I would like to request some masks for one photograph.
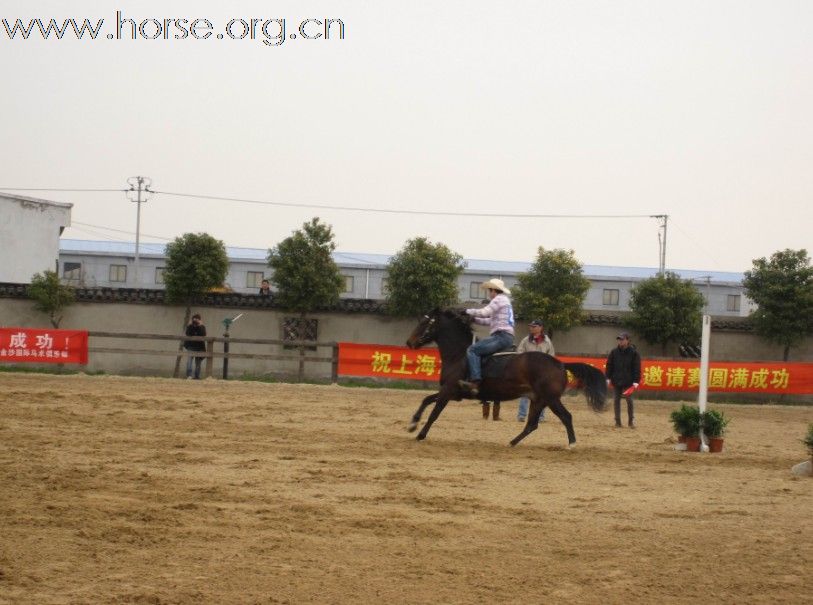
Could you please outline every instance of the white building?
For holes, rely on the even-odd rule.
[[[0,264],[0,282],[26,284],[30,282],[33,275],[48,270],[57,271],[60,248],[60,236],[63,230],[70,225],[70,221],[72,204],[55,202],[29,197],[0,192],[0,245],[5,261]]]

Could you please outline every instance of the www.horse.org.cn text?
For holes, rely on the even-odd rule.
[[[110,40],[180,41],[189,40],[212,40],[257,41],[266,46],[280,46],[287,41],[308,40],[332,41],[345,39],[345,22],[338,18],[309,18],[290,20],[283,18],[232,18],[219,27],[207,18],[152,17],[146,18],[136,18],[125,16],[121,11],[117,11],[112,27],[102,18],[70,18],[59,20],[52,18],[3,18],[0,36],[4,34],[6,39],[14,41],[42,40],[55,41],[66,39],[85,41]]]

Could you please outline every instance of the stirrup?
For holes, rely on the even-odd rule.
[[[478,396],[479,392],[479,388],[477,382],[462,380],[462,379],[458,381],[458,385],[463,389],[468,392],[468,394],[474,397]]]

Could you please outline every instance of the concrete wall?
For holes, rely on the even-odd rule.
[[[65,227],[70,225],[70,214],[71,204],[63,204],[7,194],[0,194],[0,249],[3,253],[4,262],[0,263],[0,282],[15,283],[30,283],[32,275],[48,270],[56,271],[59,254],[59,236]]]
[[[66,309],[61,327],[67,329],[176,335],[182,333],[185,308],[179,306],[117,303],[77,303]],[[318,342],[337,341],[382,344],[402,346],[416,324],[415,320],[394,318],[375,314],[317,313],[309,316],[318,320]],[[232,338],[281,339],[283,320],[292,314],[272,309],[233,309],[221,307],[195,307],[193,311],[201,313],[209,335],[223,336],[223,318],[244,314],[231,328]],[[711,359],[719,361],[781,361],[782,349],[748,333],[714,330],[711,342]],[[615,337],[622,327],[615,325],[587,325],[553,335],[556,352],[561,355],[606,355],[615,344]],[[142,354],[94,353],[90,357],[89,371],[139,375],[172,375],[175,357]],[[0,298],[0,326],[49,328],[47,316],[34,310],[32,302],[24,299]],[[231,359],[229,375],[252,374],[292,375],[296,372],[298,361],[280,361]],[[90,347],[116,347],[173,352],[178,344],[169,341],[123,340],[91,338]],[[234,343],[230,352],[281,355],[296,354],[277,345],[251,345]],[[813,339],[807,339],[804,345],[791,351],[792,361],[813,361]],[[307,363],[306,377],[322,379],[330,376],[330,363]],[[643,357],[663,358],[661,348],[636,339],[633,332],[633,340]],[[307,355],[321,357],[330,355],[330,349],[321,348]],[[221,376],[222,362],[215,360],[215,376]],[[519,327],[517,341],[524,335],[524,327]],[[487,335],[483,328],[478,328],[478,335]],[[222,351],[222,345],[218,344],[215,351]]]

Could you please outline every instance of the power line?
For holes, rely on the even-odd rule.
[[[601,218],[611,219],[622,218],[652,218],[660,215],[586,215],[546,214],[506,214],[439,211],[426,211],[339,206],[331,206],[319,204],[309,204],[286,202],[277,202],[262,200],[173,192],[154,190],[152,193],[178,197],[245,203],[274,206],[327,210],[348,211],[419,215],[442,216],[473,217],[502,218]]]
[[[77,225],[87,227],[120,233],[128,235],[134,235],[134,232],[107,227],[103,226],[84,223],[76,221],[72,221],[71,227]],[[173,238],[169,238],[161,236],[152,235],[148,234],[142,234],[146,237],[168,241],[172,241]]]
[[[284,207],[299,208],[308,208],[322,210],[347,211],[394,214],[491,218],[542,218],[555,219],[559,218],[574,219],[619,219],[642,218],[659,218],[665,215],[649,214],[529,214],[463,212],[441,211],[425,211],[398,209],[391,209],[345,206],[329,206],[331,205],[272,201],[243,198],[174,192],[155,190],[150,190],[150,193],[178,197]],[[66,192],[128,192],[133,189],[49,188],[28,188],[0,187],[0,191],[43,191]]]
[[[0,187],[0,191],[40,191],[63,192],[125,192],[129,190],[125,189],[113,189],[91,188],[82,188],[78,189],[70,188],[30,188],[8,187]]]

